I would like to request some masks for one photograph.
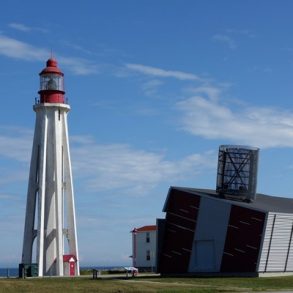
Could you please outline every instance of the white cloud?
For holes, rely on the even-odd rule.
[[[24,42],[8,37],[4,35],[0,35],[0,54],[5,56],[11,58],[19,59],[27,61],[43,61],[47,59],[50,55],[50,51],[45,49],[36,47]],[[80,58],[60,56],[59,54],[58,60],[61,64],[61,68],[63,66],[75,74],[80,75],[86,75],[90,74],[97,73],[98,70],[97,65],[88,60]]]
[[[37,31],[42,32],[44,33],[48,31],[42,28],[36,27],[31,27],[21,23],[17,23],[13,22],[14,23],[9,23],[8,25],[9,27],[19,31],[26,32]]]
[[[221,34],[217,34],[212,37],[212,38],[214,41],[221,42],[225,44],[227,44],[230,49],[236,49],[237,47],[236,42],[235,44],[234,38],[233,40],[230,36]]]
[[[17,30],[25,32],[27,32],[31,31],[31,28],[23,24],[19,23],[10,23],[9,26],[10,27]]]
[[[26,165],[18,164],[17,167],[14,163],[13,167],[8,165],[5,166],[0,169],[1,176],[0,181],[0,187],[11,186],[15,186],[16,183],[25,182],[27,182],[29,174],[29,168],[28,164]],[[15,158],[12,159],[15,160]]]
[[[178,103],[177,106],[182,113],[181,125],[184,130],[194,135],[200,136],[209,139],[224,139],[237,144],[247,144],[263,148],[282,147],[293,147],[293,113],[285,110],[279,110],[267,107],[256,107],[244,106],[240,109],[235,109],[230,106],[225,105],[222,101],[205,98],[201,96],[194,96]]]
[[[200,87],[190,89],[190,91],[194,94],[201,94],[213,100],[218,100],[222,91],[222,89],[221,88],[209,85],[204,85],[202,86],[198,86]]]
[[[82,58],[65,57],[61,56],[59,57],[58,58],[58,62],[63,66],[71,70],[74,74],[79,75],[88,75],[98,73],[98,66],[90,61]]]
[[[153,79],[144,83],[142,87],[143,92],[148,96],[156,96],[157,94],[157,92],[158,88],[164,83],[161,80],[157,79]]]
[[[125,65],[127,69],[133,71],[146,75],[159,77],[168,78],[174,78],[180,80],[186,80],[203,81],[203,79],[195,74],[179,71],[165,70],[160,68],[148,66],[140,64],[127,64]]]
[[[0,35],[0,54],[5,56],[8,57],[25,60],[27,61],[31,61],[38,60],[36,61],[45,60],[50,56],[48,51],[43,49],[37,48],[21,41],[2,35]]]
[[[0,192],[0,200],[9,200],[7,201],[15,200],[19,201],[20,199],[18,196],[10,194],[1,194]]]
[[[272,68],[268,66],[264,67],[257,66],[253,66],[250,70],[252,72],[258,72],[262,73],[269,74],[273,73],[273,69]]]
[[[32,131],[25,128],[19,127],[0,127],[0,156],[15,160],[21,162],[27,162],[30,160],[30,156],[32,144],[33,135]]]
[[[28,175],[32,144],[33,136],[33,132],[25,128],[19,127],[0,127],[0,175],[0,188],[11,185],[12,186],[21,182],[24,182],[28,180]],[[3,199],[3,195],[0,194],[0,199]]]
[[[105,145],[97,144],[93,138],[89,136],[71,136],[71,149],[73,169],[74,176],[87,188],[92,191],[101,191],[118,190],[123,193],[139,195],[144,194],[163,182],[171,181],[173,179],[185,179],[190,176],[195,176],[199,170],[214,167],[215,161],[214,153],[193,154],[178,160],[173,160],[167,159],[164,153],[151,152],[134,148],[128,145],[120,144],[109,144]],[[24,171],[30,161],[32,142],[32,131],[23,128],[9,127],[0,127],[0,158],[2,157],[27,164],[21,166],[22,170],[18,170],[13,178],[15,182],[26,180],[29,176]],[[5,174],[8,174],[7,179],[4,175],[0,181],[0,185],[10,183],[9,179],[12,171],[7,167]]]
[[[95,143],[85,143],[78,146],[73,146],[72,151],[74,170],[74,174],[79,177],[83,177],[87,182],[87,186],[91,189],[96,191],[120,189],[122,193],[126,192],[129,194],[144,194],[159,184],[167,180],[182,178],[186,178],[190,174],[195,175],[199,169],[209,168],[214,165],[214,155],[209,153],[203,154],[194,154],[177,161],[167,160],[164,154],[144,151],[135,149],[127,145],[114,144],[108,145],[99,145]]]
[[[250,38],[254,38],[255,36],[255,35],[252,31],[245,29],[226,29],[226,31],[228,34],[241,35],[246,36]]]

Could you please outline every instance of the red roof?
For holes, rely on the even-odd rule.
[[[130,232],[144,232],[155,231],[157,230],[157,226],[155,225],[146,225],[148,226],[144,226],[139,228],[134,228],[133,231]]]
[[[41,75],[48,73],[54,73],[60,75],[64,75],[58,67],[57,62],[57,60],[52,58],[51,58],[47,60],[46,64],[46,68],[45,68],[40,72],[40,76]]]
[[[71,258],[73,258],[76,263],[76,259],[75,255],[63,255],[63,262],[70,262]]]

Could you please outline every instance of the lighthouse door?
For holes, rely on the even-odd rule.
[[[70,267],[70,276],[75,276],[75,262],[71,262],[69,263]]]
[[[69,275],[71,276],[75,276],[75,262],[74,258],[70,258],[69,261]]]

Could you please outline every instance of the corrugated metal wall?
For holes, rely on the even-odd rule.
[[[293,245],[292,241],[293,225],[293,214],[277,213],[268,213],[267,221],[261,254],[258,270],[260,272],[286,272],[293,271]]]

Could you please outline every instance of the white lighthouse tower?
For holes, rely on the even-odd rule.
[[[36,113],[36,119],[29,178],[25,222],[22,258],[22,265],[23,270],[31,266],[37,269],[37,276],[70,276],[79,275],[79,262],[74,199],[72,176],[68,137],[67,114],[70,110],[70,106],[65,101],[63,79],[64,75],[58,67],[55,59],[51,58],[47,62],[46,67],[40,72],[40,88],[39,92],[40,98],[35,104],[33,108]]]

